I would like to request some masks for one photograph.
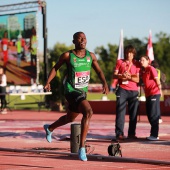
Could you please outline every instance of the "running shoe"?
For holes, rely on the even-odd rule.
[[[44,129],[46,132],[46,138],[49,143],[53,142],[52,141],[52,132],[48,129],[49,125],[47,124],[44,125]]]
[[[159,123],[162,123],[163,122],[162,119],[159,119]]]
[[[79,158],[79,159],[83,161],[87,161],[86,152],[84,147],[81,147],[78,152]]]

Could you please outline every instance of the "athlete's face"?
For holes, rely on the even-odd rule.
[[[73,41],[73,43],[74,43],[76,48],[79,49],[85,49],[86,47],[87,40],[85,34],[84,33],[81,33],[77,34],[77,35]]]

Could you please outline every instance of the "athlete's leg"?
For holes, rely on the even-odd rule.
[[[52,132],[55,128],[62,126],[66,124],[74,121],[75,119],[79,114],[80,113],[71,112],[69,109],[67,113],[67,114],[64,115],[60,117],[60,118],[50,125],[49,125],[48,129]]]
[[[44,128],[46,132],[46,137],[47,141],[51,143],[52,141],[52,133],[54,129],[58,127],[66,124],[75,120],[75,119],[78,115],[79,114],[74,112],[68,111],[66,115],[60,117],[60,118],[50,125],[46,124],[45,123]]]
[[[87,100],[83,100],[79,105],[79,110],[83,115],[81,122],[81,135],[80,144],[80,148],[83,147],[85,147],[85,142],[89,127],[90,120],[92,116],[93,112],[91,107],[88,101]]]

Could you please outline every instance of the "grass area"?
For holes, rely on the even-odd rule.
[[[38,95],[33,96],[29,96],[25,95],[25,100],[23,100],[22,101],[21,96],[7,96],[6,99],[7,97],[7,102],[9,102],[9,108],[14,109],[20,110],[24,109],[29,110],[38,110],[38,104],[33,104],[31,103],[41,101],[44,99],[42,98]],[[106,96],[105,94],[99,93],[87,93],[87,100],[101,100],[103,96]],[[107,98],[110,100],[115,100],[116,98],[114,93],[110,93],[107,95]],[[43,106],[41,106],[41,110],[47,109]],[[16,105],[19,103],[21,105]],[[30,103],[32,104],[29,104]]]
[[[100,93],[87,93],[87,100],[101,100],[102,98],[103,97],[107,95]],[[116,100],[116,96],[115,93],[109,93],[107,96],[108,99],[111,100]]]
[[[9,106],[11,109],[15,109],[22,110],[20,109],[38,110],[38,104],[32,104],[16,105],[13,104],[17,103],[22,103],[20,104],[27,103],[31,103],[41,101],[43,101],[42,95],[41,97],[38,95],[34,95],[36,96],[25,96],[25,100],[21,100],[21,97],[19,96],[15,97],[17,96],[10,96],[10,98],[7,97],[7,101],[9,102],[10,101]],[[87,100],[102,100],[103,97],[107,95],[101,93],[100,93],[87,93]],[[114,101],[116,100],[116,96],[115,93],[109,93],[107,96],[107,99],[110,100],[114,100]],[[41,110],[46,110],[45,106],[41,106]],[[165,98],[161,97],[161,101],[165,100],[163,99]]]
[[[25,100],[23,100],[22,101],[21,96],[9,96],[9,99],[7,96],[7,102],[9,102],[8,106],[10,107],[8,108],[20,110],[22,109],[33,110],[38,110],[38,105],[37,103],[33,104],[31,103],[43,101],[43,98],[38,95],[34,95],[36,96],[25,96]],[[42,106],[42,109],[44,109],[44,106]],[[18,103],[22,105],[17,105]]]

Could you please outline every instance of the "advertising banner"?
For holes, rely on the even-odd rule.
[[[38,44],[36,30],[37,21],[36,17],[36,13],[35,11],[33,12],[21,13],[5,15],[1,15],[0,18],[0,67],[4,67],[5,73],[7,76],[7,80],[8,84],[21,85],[29,85],[36,81],[37,75],[37,46]]]

